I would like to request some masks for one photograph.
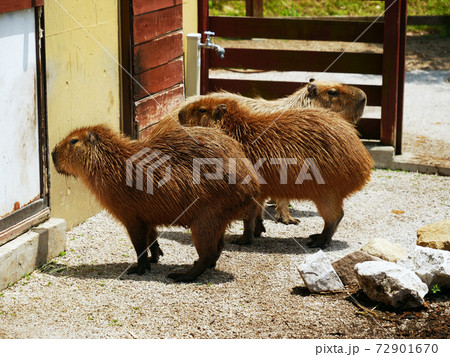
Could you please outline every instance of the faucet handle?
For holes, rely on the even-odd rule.
[[[216,35],[215,34],[215,32],[209,31],[204,31],[204,34],[208,37]]]

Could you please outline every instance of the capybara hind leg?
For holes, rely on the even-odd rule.
[[[168,277],[178,282],[188,282],[192,281],[206,270],[209,268],[214,267],[216,262],[218,259],[223,248],[223,237],[227,221],[222,224],[215,223],[217,224],[207,225],[202,225],[201,227],[191,226],[192,238],[198,254],[199,258],[193,265],[191,268],[186,271],[176,271],[169,274]],[[205,222],[209,222],[211,221],[205,218]]]
[[[149,259],[150,263],[156,263],[159,261],[159,257],[164,255],[163,251],[160,249],[159,244],[157,240],[157,232],[153,227],[149,227],[147,235],[147,247],[149,247],[151,254],[150,258]]]
[[[321,234],[315,234],[310,236],[311,241],[308,244],[309,247],[314,248],[325,248],[329,246],[331,242],[333,236],[338,226],[344,215],[342,208],[334,220],[330,220],[322,216],[324,218],[325,222],[324,228]]]
[[[276,211],[275,219],[279,222],[281,222],[287,225],[288,224],[299,224],[299,220],[296,219],[291,216],[289,210],[289,201],[287,200],[277,200],[276,205]]]
[[[138,261],[136,266],[130,268],[127,273],[132,274],[136,273],[140,275],[144,274],[146,270],[150,270],[150,263],[148,258],[147,247],[147,226],[142,223],[136,223],[127,227],[128,232],[131,240],[136,252]]]
[[[244,220],[244,228],[243,235],[236,239],[232,240],[233,244],[243,245],[251,243],[255,234],[256,226],[257,224],[259,230],[262,223],[258,221],[258,217],[262,221],[260,217],[262,212],[261,213],[261,208],[255,201],[250,207],[247,212],[246,218]],[[264,226],[261,227],[266,231],[265,230]],[[260,237],[261,232],[259,232]]]
[[[263,223],[263,218],[259,215],[258,215],[255,220],[254,237],[256,237],[258,238],[262,236],[260,235],[266,231],[265,227]]]

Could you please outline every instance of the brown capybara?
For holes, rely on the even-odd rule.
[[[286,97],[274,100],[267,100],[260,98],[249,98],[236,94],[225,92],[210,93],[207,95],[216,98],[229,98],[241,101],[245,105],[251,110],[266,115],[284,109],[289,109],[313,107],[330,109],[342,115],[344,119],[356,126],[363,114],[367,99],[365,93],[360,89],[356,87],[337,82],[329,81],[318,81],[311,79],[309,84],[302,87],[292,94]],[[276,200],[276,208],[277,212],[275,216],[276,220],[285,224],[298,224],[298,220],[292,217],[289,212],[289,200]]]
[[[247,156],[265,181],[261,181],[261,200],[270,197],[277,199],[306,199],[314,202],[325,223],[322,233],[311,236],[310,247],[327,247],[343,215],[343,200],[351,194],[361,189],[370,178],[373,160],[360,140],[354,127],[338,114],[328,110],[316,108],[282,110],[268,115],[258,114],[240,102],[229,98],[215,98],[205,95],[185,104],[179,112],[179,120],[181,124],[191,126],[199,125],[219,128],[241,143]],[[239,243],[248,243],[249,234],[245,232]]]
[[[359,88],[341,83],[332,81],[319,81],[311,79],[309,84],[305,85],[289,96],[273,100],[266,100],[262,98],[251,98],[228,92],[215,92],[205,95],[216,99],[225,98],[234,99],[240,101],[247,106],[249,110],[258,112],[258,114],[269,114],[284,109],[307,108],[311,107],[328,109],[340,114],[345,120],[354,125],[358,123],[363,114],[367,100],[366,94]]]
[[[207,269],[214,266],[222,251],[226,226],[233,220],[241,218],[253,209],[259,189],[254,170],[243,162],[244,154],[238,142],[216,129],[206,128],[183,128],[175,120],[167,120],[152,131],[147,139],[140,141],[129,139],[103,125],[81,128],[72,132],[56,146],[51,155],[58,173],[79,177],[104,206],[126,227],[138,258],[138,264],[128,272],[142,274],[151,268],[147,253],[149,246],[152,254],[152,261],[157,261],[160,253],[159,247],[154,244],[157,237],[156,227],[178,225],[191,228],[193,242],[200,259],[186,272],[174,272],[168,275],[177,281],[191,281]],[[222,165],[222,171],[205,160]],[[242,184],[243,179],[252,178],[248,184]],[[247,227],[252,235],[253,227]],[[206,180],[206,175],[215,176]]]

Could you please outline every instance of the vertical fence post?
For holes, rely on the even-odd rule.
[[[407,14],[407,0],[401,0],[400,17],[400,27],[399,60],[398,94],[397,115],[396,141],[395,152],[396,155],[400,155],[402,152],[402,140],[403,118],[404,93],[405,71],[406,44]]]
[[[253,17],[263,17],[263,0],[246,0],[246,16]]]
[[[400,27],[400,16],[401,0],[385,0],[385,6],[384,29],[383,64],[382,102],[381,123],[381,144],[396,147],[397,117],[398,88],[399,78],[399,61]]]

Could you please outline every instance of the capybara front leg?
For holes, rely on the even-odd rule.
[[[147,245],[147,226],[142,223],[134,223],[133,225],[127,226],[128,233],[135,249],[137,256],[137,265],[130,268],[127,273],[130,274],[134,274],[136,273],[140,275],[144,274],[146,270],[150,270],[150,263],[148,258]]]
[[[164,255],[163,251],[160,249],[158,241],[156,240],[157,236],[157,232],[154,227],[149,227],[147,235],[147,247],[149,247],[151,253],[150,260],[149,258],[150,263],[156,263],[159,261],[159,257]]]
[[[276,201],[276,211],[275,219],[279,222],[281,222],[287,225],[288,224],[299,224],[299,220],[294,218],[290,215],[289,208],[289,202],[290,201],[281,199]]]
[[[344,215],[342,210],[337,219],[332,222],[325,221],[325,225],[323,230],[321,234],[314,234],[310,236],[311,241],[307,245],[312,248],[320,248],[324,249],[330,245],[332,238],[338,226]]]

